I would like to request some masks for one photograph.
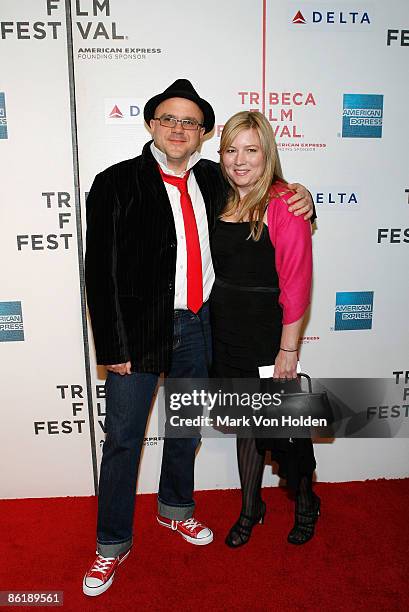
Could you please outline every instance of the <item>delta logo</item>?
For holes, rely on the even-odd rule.
[[[304,17],[301,12],[302,11],[298,11],[292,21],[292,23],[297,24],[306,24],[306,21]]]
[[[115,105],[109,115],[109,118],[119,118],[119,119],[123,118],[123,114],[120,110],[117,105]]]
[[[356,189],[342,189],[334,187],[326,191],[321,190],[313,192],[313,198],[316,205],[332,209],[341,209],[358,207],[360,200],[358,192]]]
[[[357,330],[365,330],[372,329],[373,303],[374,291],[361,291],[359,292],[336,292],[335,320],[334,331]]]
[[[383,113],[383,95],[375,94],[343,94],[343,103],[342,138],[382,138]]]
[[[331,3],[315,5],[311,4],[299,4],[291,3],[288,9],[290,25],[303,26],[317,30],[321,29],[332,30],[349,30],[367,28],[372,25],[372,20],[371,11],[365,7],[354,8],[350,5],[335,6]]]
[[[132,124],[143,124],[143,115],[142,110],[144,101],[133,98],[108,98],[104,100],[104,105],[105,123],[109,125]]]

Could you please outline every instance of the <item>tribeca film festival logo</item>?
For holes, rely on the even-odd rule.
[[[139,124],[143,125],[143,115],[141,111],[144,104],[142,100],[136,100],[133,98],[107,98],[104,100],[105,116],[105,123],[109,125],[134,124]]]
[[[86,419],[84,418],[85,406],[85,400],[84,389],[82,385],[70,384],[56,385],[58,397],[61,401],[65,410],[69,404],[69,414],[64,418],[49,420],[39,420],[33,422],[34,431],[35,435],[46,434],[44,435],[77,434],[84,434]]]
[[[382,138],[383,113],[383,95],[373,94],[343,94],[343,103],[342,138]]]
[[[51,38],[57,40],[62,25],[62,21],[52,21],[47,19],[43,21],[0,21],[0,35],[2,40],[16,39],[19,40],[42,40]],[[56,11],[64,12],[64,3],[60,0],[45,0],[42,7],[45,7],[47,17],[53,17]]]
[[[321,150],[327,147],[326,143],[318,142],[313,135],[306,135],[300,124],[300,116],[304,122],[304,117],[313,109],[317,109],[317,102],[315,96],[312,92],[267,92],[266,100],[265,116],[271,123],[277,142],[278,150],[309,151]],[[239,91],[240,103],[244,110],[262,112],[262,97],[259,92],[249,91]],[[216,125],[216,134],[219,138],[224,125]]]
[[[399,45],[402,47],[406,46],[407,48],[409,45],[409,30],[407,29],[397,30],[399,29],[387,29],[387,35],[386,46],[394,46]]]
[[[119,41],[128,41],[128,35],[121,33],[117,22],[111,20],[111,4],[110,0],[76,0],[75,5],[75,16],[80,20],[75,23],[77,27],[77,33],[81,41],[96,41],[102,43],[110,41],[115,42],[116,46],[102,46],[96,47],[80,46],[77,52],[77,58],[81,60],[145,60],[149,57],[162,53],[162,49],[154,46],[130,46],[129,43],[123,43]],[[132,6],[131,2],[128,6]]]
[[[151,54],[161,53],[161,49],[144,46],[140,48],[126,46],[126,47],[119,46],[119,41],[126,41],[128,37],[120,32],[117,22],[111,19],[111,0],[76,0],[72,2],[73,8],[73,17],[77,18],[73,23],[75,31],[81,41],[91,41],[104,42],[115,41],[119,47],[111,48],[79,48],[78,53],[78,59],[144,59]],[[46,20],[40,21],[0,21],[0,34],[2,40],[13,39],[22,40],[33,39],[42,40],[48,38],[57,39],[63,22]],[[57,10],[64,14],[65,4],[64,0],[45,0],[44,5],[47,17],[52,17]]]
[[[409,405],[408,401],[409,397],[409,370],[405,369],[392,371],[394,383],[398,387],[397,391],[401,393],[401,396],[395,396],[393,402],[387,402],[384,394],[382,405],[368,406],[366,410],[366,416],[367,420],[396,420],[400,418],[409,419]]]
[[[363,6],[355,7],[350,4],[334,5],[334,3],[320,3],[314,2],[309,4],[301,3],[291,3],[288,8],[289,24],[289,28],[310,29],[316,31],[322,30],[329,31],[349,31],[366,29],[370,28],[372,21],[372,16],[368,6]]]
[[[82,384],[60,384],[55,387],[57,391],[57,396],[60,401],[60,406],[69,413],[58,419],[46,420],[37,420],[33,422],[33,426],[35,435],[55,435],[84,434],[86,431],[86,391]],[[96,409],[97,422],[99,427],[99,432],[105,435],[105,384],[97,384],[95,387]],[[161,438],[150,437],[144,439],[144,446],[155,446]],[[101,447],[104,440],[100,440]]]
[[[0,92],[0,139],[8,139],[7,122],[7,118],[5,98],[5,94],[4,92]]]
[[[391,227],[387,228],[377,228],[377,244],[409,244],[409,227]],[[403,190],[405,194],[404,198],[405,204],[409,204],[409,187]]]
[[[33,422],[33,426],[35,435],[57,435],[84,434],[86,430],[85,426],[87,421],[86,416],[86,390],[82,384],[60,384],[55,387],[57,391],[57,396],[60,402],[60,406],[64,410],[68,410],[64,417],[58,419],[46,420],[37,420]],[[96,411],[97,421],[99,428],[99,433],[105,434],[105,418],[106,414],[105,409],[105,400],[106,396],[104,384],[96,384],[94,389],[96,401]],[[156,446],[159,440],[163,440],[163,438],[155,437],[144,438],[144,446]],[[101,440],[98,446],[102,446],[104,440]]]
[[[363,291],[359,292],[336,292],[335,320],[334,330],[337,331],[368,329],[372,329],[373,301],[374,291]]]
[[[71,209],[71,195],[67,192],[60,192],[48,191],[41,194],[44,199],[43,204],[46,208],[57,212],[58,229],[57,233],[43,234],[20,234],[16,235],[17,251],[46,251],[61,249],[66,250],[70,250],[70,242],[74,235],[65,231],[70,228],[71,216],[71,211],[65,209]]]
[[[13,301],[11,302],[0,302],[0,342],[19,341],[24,341],[24,331],[21,301]]]

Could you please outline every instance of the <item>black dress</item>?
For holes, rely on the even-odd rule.
[[[273,364],[280,347],[282,327],[282,309],[279,303],[279,290],[278,277],[275,265],[275,252],[265,225],[259,241],[254,241],[250,236],[250,224],[246,222],[234,223],[218,220],[212,235],[212,254],[216,277],[210,300],[213,343],[213,365],[212,376],[222,378],[259,377],[258,366]],[[272,457],[279,465],[279,475],[287,480],[287,484],[293,489],[297,488],[300,478],[304,475],[310,476],[316,467],[312,442],[307,438],[293,439],[269,439],[269,447],[272,453]]]

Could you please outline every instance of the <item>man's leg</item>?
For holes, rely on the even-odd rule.
[[[83,585],[84,593],[91,596],[101,595],[112,583],[117,566],[126,558],[132,545],[132,531],[135,497],[136,481],[142,445],[150,407],[157,383],[158,375],[148,373],[134,373],[123,376],[109,372],[106,384],[106,417],[105,421],[106,439],[104,445],[99,484],[97,540],[97,550],[98,556],[84,578]]]
[[[107,557],[117,556],[130,548],[132,544],[132,529],[135,499],[136,480],[143,441],[150,407],[159,376],[148,373],[134,373],[123,376],[109,372],[106,384],[106,417],[105,422],[106,434],[101,465],[99,484],[97,542],[97,549],[100,554]]]
[[[158,501],[158,513],[162,520],[158,519],[162,524],[177,530],[176,521],[185,521],[193,516],[195,504],[193,498],[195,453],[200,440],[196,438],[177,439],[171,438],[166,438],[164,443]],[[207,378],[211,359],[211,342],[208,304],[205,304],[197,315],[189,311],[175,311],[174,344],[171,369],[168,377],[177,378]],[[187,533],[181,535],[190,542],[197,544],[207,544],[213,539],[210,529],[201,529],[189,523]],[[201,532],[202,538],[195,537]]]

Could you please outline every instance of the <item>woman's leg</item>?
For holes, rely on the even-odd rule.
[[[261,484],[264,467],[265,452],[259,453],[254,438],[237,438],[237,454],[242,494],[242,504],[240,516],[238,520],[230,531],[226,539],[226,544],[232,547],[236,547],[246,543],[250,537],[252,528],[257,522],[263,522],[265,511],[265,505],[261,498]]]
[[[320,498],[312,491],[312,474],[301,476],[296,492],[295,507],[295,524],[288,536],[288,542],[294,544],[303,544],[307,542],[313,537],[316,523],[320,512]]]
[[[264,521],[265,505],[261,498],[261,485],[264,467],[265,453],[257,451],[255,437],[245,438],[237,437],[237,456],[242,495],[242,504],[240,516],[230,531],[226,539],[226,544],[232,547],[236,547],[245,544],[250,537],[252,528],[256,523]],[[213,369],[213,377],[224,378],[256,378],[258,373],[233,367],[223,363],[215,362]]]

